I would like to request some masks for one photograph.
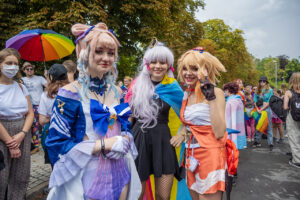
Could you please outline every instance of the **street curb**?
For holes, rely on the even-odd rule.
[[[43,182],[45,183],[42,183],[39,185],[29,190],[27,190],[26,195],[26,200],[31,200],[35,198],[37,196],[41,194],[43,194],[43,192],[44,188],[48,188],[48,182]]]

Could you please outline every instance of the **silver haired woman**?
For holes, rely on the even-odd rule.
[[[135,162],[143,188],[140,198],[142,200],[147,181],[150,175],[154,175],[155,179],[155,199],[170,199],[170,195],[173,182],[173,176],[177,177],[179,167],[175,150],[173,146],[179,146],[184,139],[182,135],[171,137],[170,129],[168,125],[169,119],[169,111],[174,110],[178,116],[183,96],[183,92],[176,80],[173,77],[173,69],[174,56],[170,49],[159,42],[154,40],[151,45],[144,54],[143,61],[141,67],[141,71],[129,91],[125,100],[129,101],[133,114],[133,126],[132,130],[136,146],[138,150],[138,156]]]

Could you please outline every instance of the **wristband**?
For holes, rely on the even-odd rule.
[[[105,145],[103,137],[101,140],[101,152],[104,158],[107,158],[105,154],[105,150],[104,152],[105,148]]]
[[[23,132],[26,136],[28,133],[28,131],[21,130],[23,131],[20,132]]]

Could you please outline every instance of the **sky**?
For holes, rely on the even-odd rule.
[[[289,56],[289,58],[298,58],[300,55],[300,0],[205,0],[205,6],[204,10],[200,9],[196,14],[196,17],[199,21],[203,22],[209,19],[223,19],[225,23],[234,29],[238,28],[244,32],[243,36],[246,40],[246,45],[249,52],[257,58],[262,58],[270,56],[275,57],[283,54]]]

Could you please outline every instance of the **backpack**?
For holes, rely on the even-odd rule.
[[[292,97],[290,101],[290,103],[291,115],[294,121],[300,121],[300,94],[295,93],[292,89],[291,91],[292,95]]]
[[[273,95],[270,99],[269,104],[270,107],[273,112],[283,121],[285,121],[287,116],[287,112],[283,109],[283,100],[279,97]]]

